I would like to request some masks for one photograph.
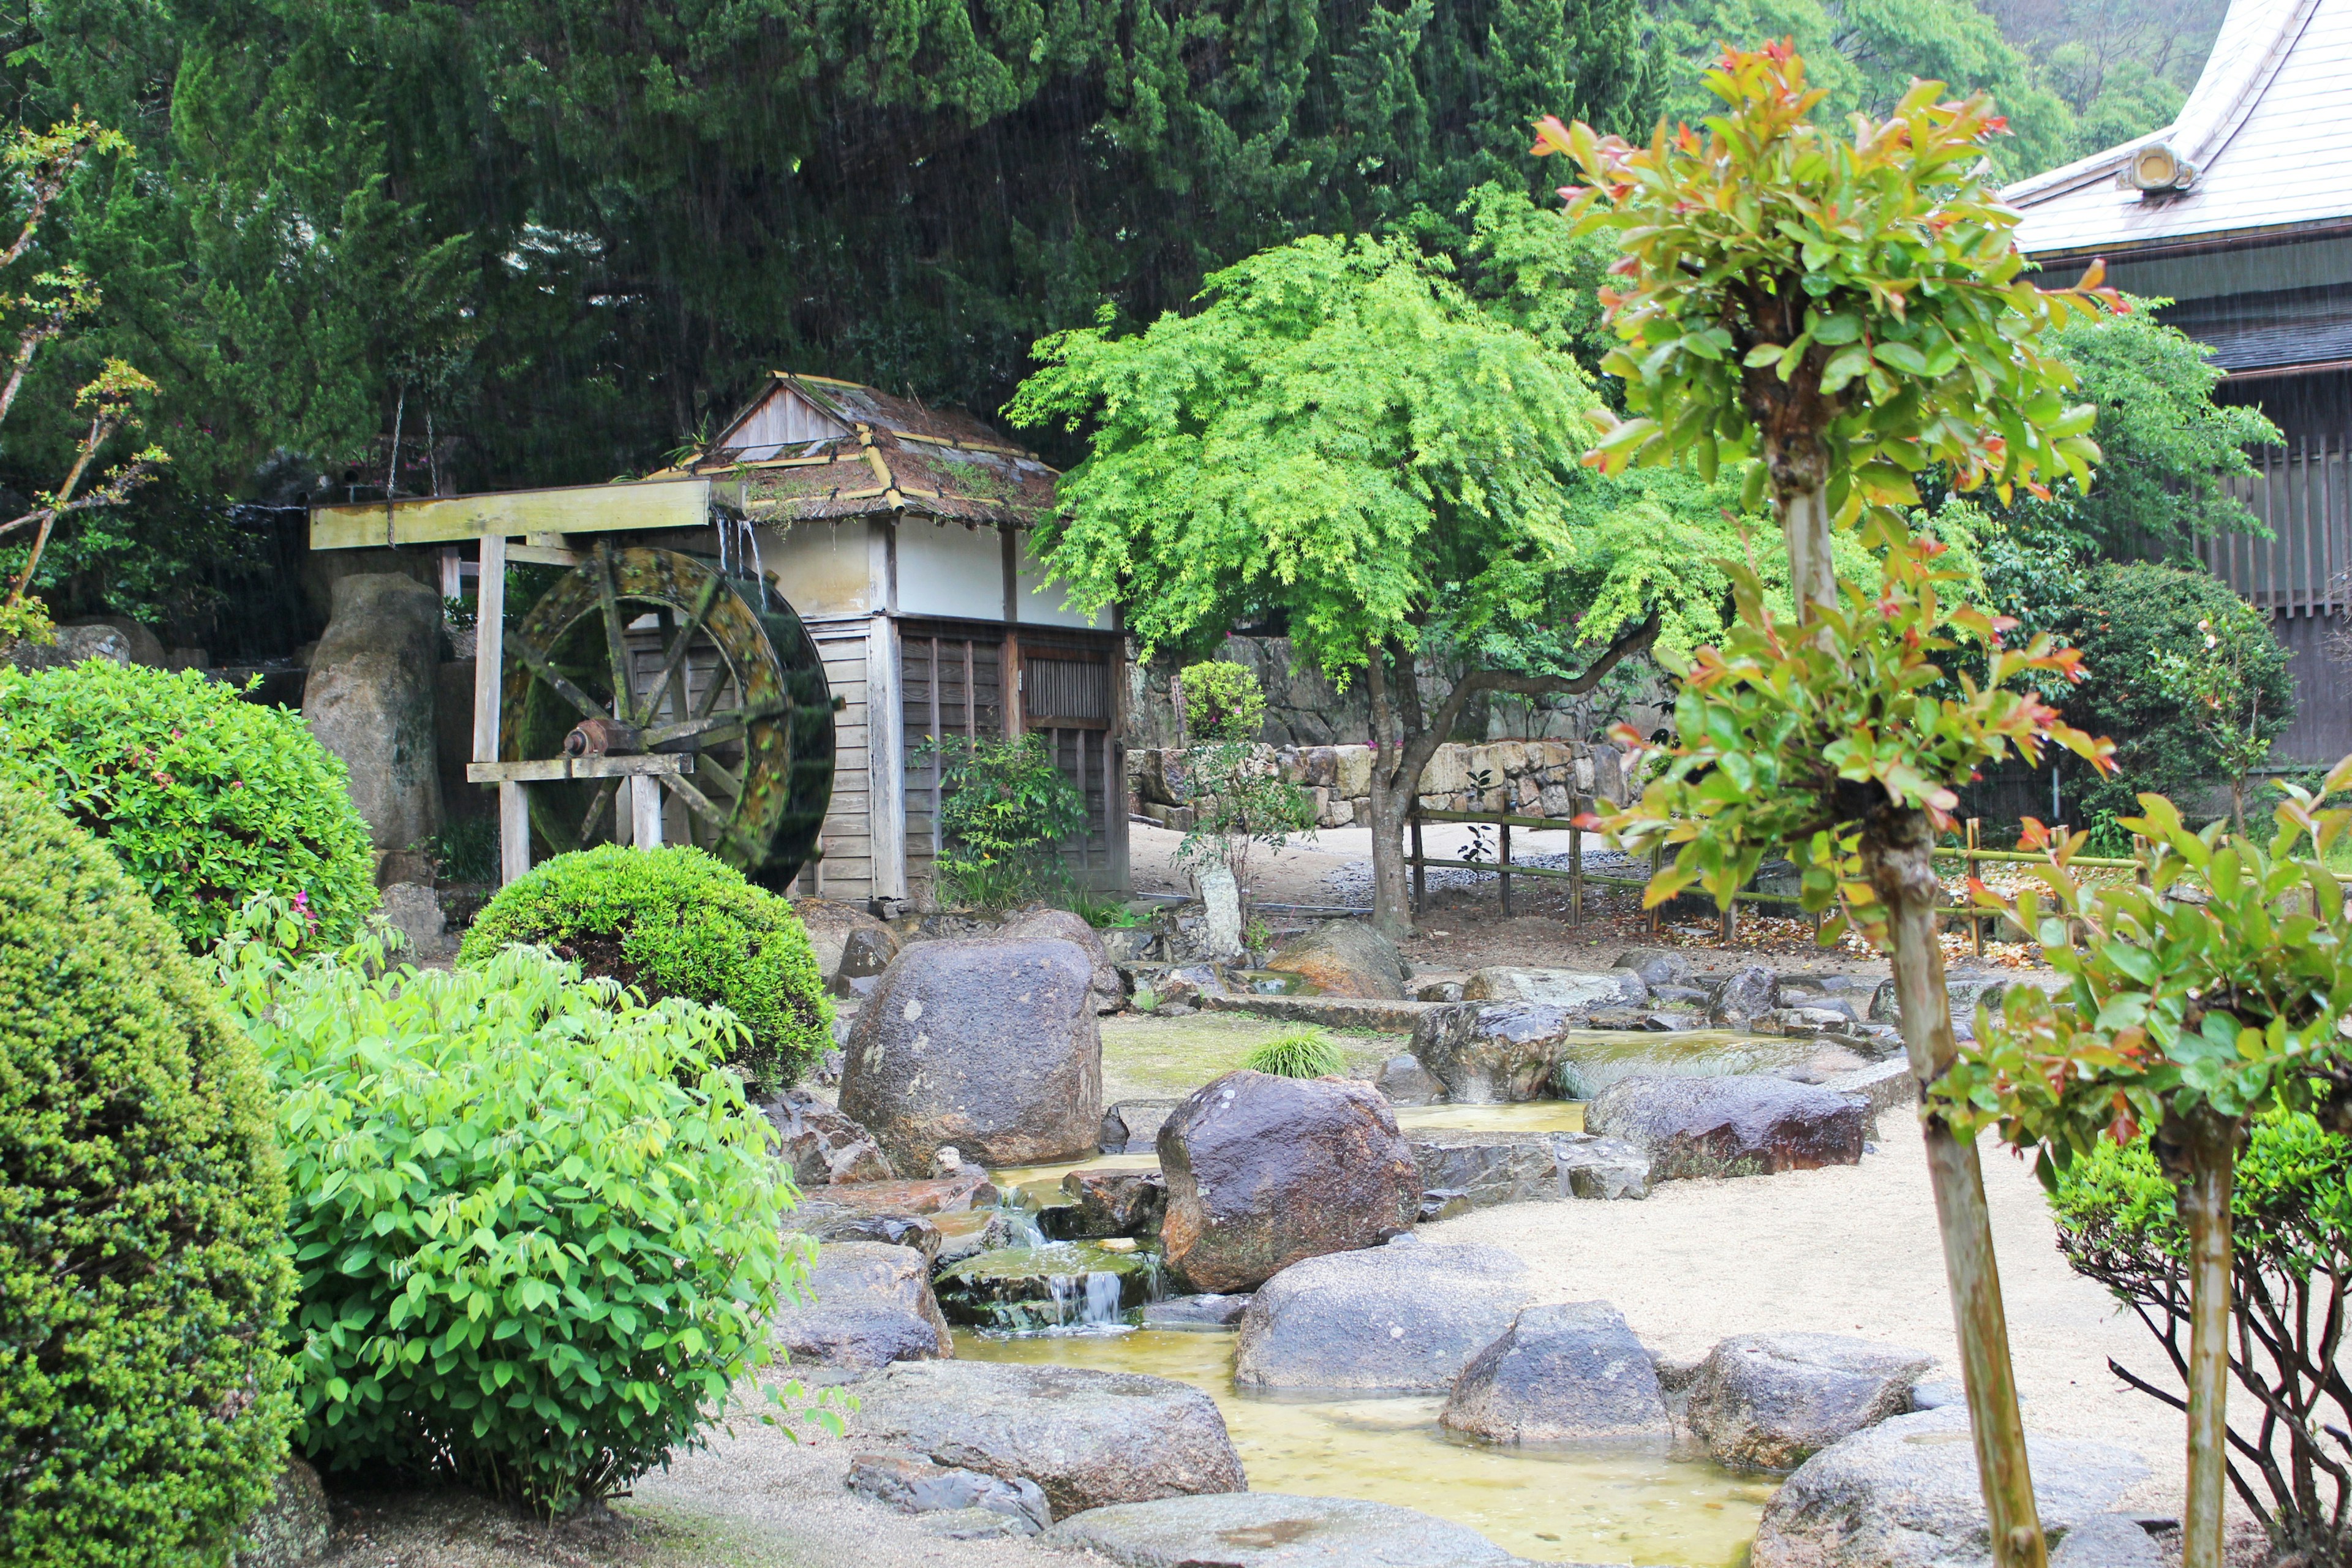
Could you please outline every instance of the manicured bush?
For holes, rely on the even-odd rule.
[[[16,1568],[112,1568],[219,1563],[238,1522],[270,1495],[290,1414],[278,1331],[290,1300],[290,1274],[279,1247],[286,1187],[270,1130],[266,1085],[251,1044],[227,1016],[181,942],[102,847],[26,789],[0,784],[0,1560]]]
[[[681,1448],[698,1446],[736,1377],[769,1360],[763,1328],[781,1294],[796,1296],[805,1257],[779,1237],[779,1217],[796,1194],[767,1148],[772,1132],[724,1062],[744,1031],[729,1015],[676,996],[647,1005],[531,948],[508,948],[456,973],[383,972],[373,939],[334,956],[289,957],[285,945],[307,934],[282,909],[219,950],[225,990],[261,1046],[281,1097],[278,1121],[292,1194],[288,1226],[299,1271],[297,1446],[335,1468],[446,1476],[552,1512],[612,1493]]]
[[[1267,1074],[1296,1079],[1310,1079],[1345,1074],[1345,1056],[1338,1046],[1325,1037],[1312,1030],[1297,1030],[1252,1049],[1244,1059],[1244,1068]]]
[[[1252,743],[1258,739],[1266,704],[1263,688],[1254,670],[1233,661],[1213,660],[1188,666],[1181,671],[1181,686],[1185,714],[1196,740],[1219,739]]]
[[[786,900],[749,883],[740,872],[699,850],[682,846],[643,851],[608,845],[548,860],[501,889],[483,909],[462,939],[460,963],[480,965],[511,942],[546,945],[592,975],[611,977],[655,1000],[675,995],[730,1009],[747,1029],[733,1065],[760,1085],[789,1085],[831,1042],[832,1009],[806,932]]]
[[[2340,1563],[2351,1556],[2352,1459],[2334,1433],[2352,1430],[2352,1395],[2337,1371],[2352,1314],[2352,1141],[2325,1129],[2309,1114],[2275,1110],[2256,1119],[2237,1165],[2231,1202],[2232,1317],[2230,1372],[2247,1397],[2231,1399],[2240,1437],[2230,1460],[2233,1490],[2268,1530],[2276,1549],[2315,1564]],[[2053,1199],[2062,1249],[2075,1270],[2107,1286],[2148,1328],[2171,1371],[2155,1380],[2117,1366],[2137,1387],[2178,1409],[2187,1361],[2189,1301],[2188,1229],[2177,1210],[2177,1185],[2142,1137],[2123,1147],[2105,1142],[2060,1173]]]
[[[246,701],[229,686],[194,671],[169,673],[93,659],[79,666],[27,675],[0,670],[0,748],[30,768],[56,805],[108,844],[125,870],[192,949],[201,951],[221,937],[234,913],[257,895],[301,896],[333,940],[347,939],[376,901],[368,826],[350,801],[344,764],[318,743],[299,716],[281,708]]]

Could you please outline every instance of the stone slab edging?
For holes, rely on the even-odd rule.
[[[1381,1032],[1412,1035],[1425,1014],[1448,1003],[1300,996],[1204,994],[1189,1000],[1203,1011],[1247,1013],[1278,1020],[1339,1028],[1367,1028]]]

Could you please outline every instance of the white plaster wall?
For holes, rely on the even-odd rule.
[[[1001,541],[994,528],[968,529],[959,522],[938,523],[910,517],[898,525],[898,611],[901,615],[1002,621],[1003,610]]]

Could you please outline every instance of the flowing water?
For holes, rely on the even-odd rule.
[[[1255,1490],[1359,1498],[1407,1506],[1475,1528],[1504,1549],[1532,1560],[1738,1568],[1775,1483],[1734,1474],[1705,1461],[1671,1460],[1657,1451],[1550,1451],[1476,1445],[1451,1438],[1437,1426],[1439,1398],[1395,1398],[1319,1403],[1240,1396],[1233,1387],[1234,1334],[1094,1328],[1089,1331],[1014,1338],[958,1331],[956,1355],[968,1360],[1070,1365],[1162,1375],[1202,1388],[1218,1404]]]

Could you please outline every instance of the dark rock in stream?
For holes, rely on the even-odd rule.
[[[1102,1115],[1100,1041],[1094,1008],[1094,957],[1077,943],[1056,937],[918,942],[899,953],[861,1009],[846,1047],[839,1110],[865,1126],[900,1170],[926,1170],[940,1147],[952,1144],[968,1160],[989,1167],[1044,1163],[1092,1154],[1097,1146]]]
[[[1735,1336],[1718,1343],[1702,1363],[1690,1386],[1684,1420],[1719,1462],[1733,1468],[1789,1470],[1832,1443],[1909,1409],[1912,1386],[1935,1364],[1933,1356],[1850,1336],[1816,1333],[1769,1333]]]
[[[1454,1103],[1474,1104],[1525,1101],[1549,1092],[1567,1037],[1576,1024],[1564,1007],[1532,1004],[1484,1004],[1467,1001],[1434,1008],[1419,1021],[1412,1040],[1412,1054]]]
[[[929,1260],[918,1249],[867,1242],[836,1242],[821,1245],[806,1284],[806,1303],[780,1310],[771,1322],[771,1339],[795,1364],[865,1370],[898,1362],[952,1356],[952,1339],[930,1285]]]
[[[1501,1336],[1536,1292],[1521,1260],[1499,1247],[1425,1243],[1406,1236],[1380,1247],[1311,1258],[1282,1270],[1255,1293],[1242,1321],[1234,1376],[1237,1389],[1266,1393],[1443,1394],[1474,1357]]]
[[[1091,1552],[1126,1568],[1511,1568],[1521,1562],[1470,1528],[1397,1506],[1349,1499],[1307,1498],[1265,1492],[1236,1492],[1101,1508],[1066,1520],[1045,1533],[1045,1543]]]
[[[1141,1326],[1147,1329],[1171,1330],[1222,1330],[1234,1328],[1252,1299],[1248,1294],[1202,1294],[1170,1298],[1148,1303],[1144,1308]]]
[[[1710,1017],[1718,1024],[1738,1028],[1767,1017],[1778,1005],[1778,978],[1773,969],[1751,963],[1734,972],[1715,986],[1710,1004]]]
[[[1620,1081],[1591,1100],[1586,1111],[1586,1127],[1594,1133],[1623,1139],[1650,1153],[1655,1179],[1753,1175],[1860,1163],[1869,1110],[1864,1099],[1773,1077],[1747,1075],[1728,1078],[1641,1077]]]
[[[1150,1236],[1160,1231],[1167,1204],[1168,1187],[1160,1172],[1088,1170],[1066,1173],[1060,1185],[1069,1201],[1046,1210],[1039,1216],[1045,1235],[1054,1239],[1075,1240]]]
[[[920,1251],[928,1261],[936,1262],[940,1258],[944,1238],[940,1226],[932,1219],[917,1216],[873,1216],[835,1221],[828,1226],[822,1239],[827,1242],[869,1242],[911,1248]]]
[[[898,1173],[865,1128],[803,1089],[788,1089],[760,1107],[780,1133],[780,1158],[790,1165],[796,1184],[803,1189],[839,1184],[862,1184],[894,1181]]]
[[[1669,1438],[1667,1415],[1653,1360],[1614,1307],[1603,1300],[1530,1307],[1520,1312],[1509,1330],[1471,1361],[1454,1387],[1439,1419],[1445,1429],[1491,1442],[1533,1444],[1591,1441],[1654,1441],[1662,1450]]]
[[[1367,1084],[1324,1079],[1298,1080],[1242,1069],[1215,1078],[1180,1103],[1160,1132],[1158,1150],[1169,1193],[1161,1245],[1170,1267],[1196,1289],[1227,1292],[1251,1289],[1300,1258],[1370,1247],[1412,1224],[1423,1189],[1413,1156],[1385,1100]]]
[[[1062,1366],[950,1361],[897,1364],[862,1383],[849,1427],[858,1437],[1008,1480],[1025,1478],[1042,1489],[1057,1521],[1106,1505],[1200,1493],[1241,1491],[1247,1480],[1215,1405],[1205,1393],[1170,1379]]]

